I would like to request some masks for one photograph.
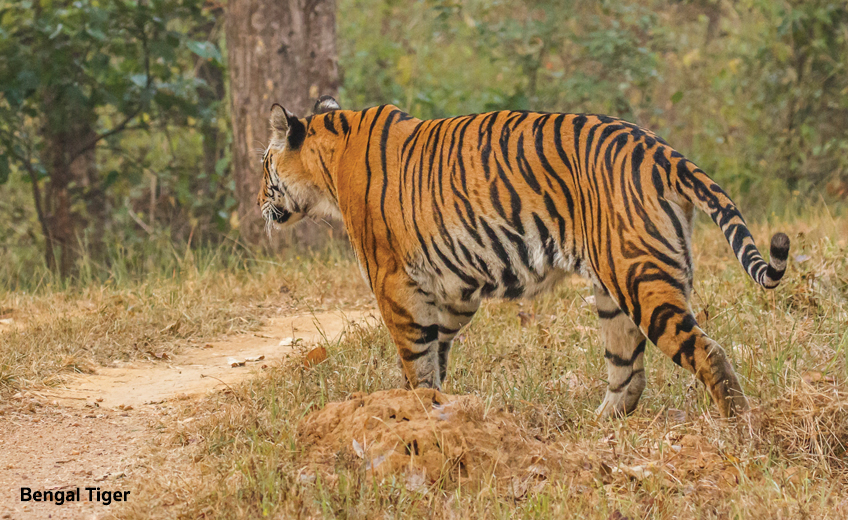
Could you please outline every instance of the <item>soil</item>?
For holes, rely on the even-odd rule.
[[[307,452],[306,459],[311,462],[301,473],[300,479],[310,480],[320,471],[323,480],[332,483],[334,469],[339,462],[360,466],[378,479],[400,475],[408,489],[423,491],[434,484],[446,490],[459,486],[466,488],[484,483],[503,488],[518,499],[531,489],[543,486],[551,472],[575,471],[581,461],[567,459],[523,429],[512,415],[504,411],[490,408],[476,396],[452,396],[430,389],[405,390],[397,389],[364,394],[354,394],[347,401],[330,404],[306,417],[300,426],[299,437]]]
[[[154,360],[97,368],[93,374],[83,374],[68,379],[63,387],[16,394],[9,403],[0,404],[0,519],[45,518],[61,519],[84,518],[110,518],[115,502],[108,506],[96,501],[88,501],[87,487],[99,488],[103,491],[132,491],[132,475],[143,467],[159,422],[179,402],[223,389],[251,376],[264,365],[276,363],[295,352],[296,345],[316,344],[324,337],[331,340],[341,334],[348,323],[365,319],[375,313],[358,311],[344,314],[333,312],[274,318],[256,334],[226,338],[174,355],[153,355]],[[21,487],[53,492],[80,489],[81,502],[67,502],[61,506],[45,502],[21,502]],[[231,362],[244,363],[233,368]]]

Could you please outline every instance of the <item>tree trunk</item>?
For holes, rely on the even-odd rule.
[[[100,174],[96,160],[96,147],[92,147],[74,158],[69,166],[72,178],[83,188],[82,195],[85,201],[87,221],[78,222],[87,229],[86,237],[87,253],[96,263],[103,263],[107,262],[104,240],[109,212],[108,201],[105,193],[102,188]],[[78,150],[96,136],[92,123],[82,120],[77,124],[71,139],[70,150]]]
[[[335,46],[335,0],[230,0],[227,5],[226,34],[231,98],[233,137],[233,168],[241,236],[251,243],[260,243],[264,236],[264,223],[256,204],[256,196],[262,181],[261,154],[269,139],[269,112],[272,104],[279,103],[300,116],[308,115],[315,98],[323,94],[336,95],[338,86],[337,56]],[[327,235],[326,227],[313,226],[312,230],[298,229],[299,238],[311,240],[317,233]]]
[[[59,274],[65,280],[72,272],[77,255],[75,225],[75,217],[72,211],[72,201],[70,191],[72,176],[65,154],[67,143],[63,135],[52,135],[53,139],[47,140],[52,150],[51,157],[50,181],[48,186],[47,199],[49,210],[47,221],[49,230],[49,238],[53,240],[54,249],[58,248],[60,252],[58,263]]]
[[[65,103],[51,92],[47,92],[44,99],[45,113],[52,114],[45,122],[41,132],[46,145],[49,168],[49,181],[44,202],[46,209],[44,217],[47,230],[45,239],[52,242],[52,250],[45,256],[49,267],[56,261],[59,273],[63,279],[73,274],[76,261],[80,253],[78,231],[86,228],[88,223],[85,217],[74,211],[76,202],[83,201],[94,224],[90,238],[91,254],[103,258],[103,237],[107,213],[105,195],[102,191],[96,165],[96,148],[79,153],[86,143],[96,135],[93,129],[96,116],[84,109],[74,111],[53,109]],[[58,263],[53,257],[57,248],[60,252]]]

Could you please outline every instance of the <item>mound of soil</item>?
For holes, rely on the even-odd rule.
[[[298,432],[301,443],[306,449],[306,460],[329,471],[338,464],[364,465],[365,469],[378,479],[395,474],[405,476],[407,487],[427,486],[438,481],[444,486],[505,482],[526,489],[544,481],[549,472],[560,467],[561,461],[554,462],[546,445],[530,436],[509,413],[489,408],[475,396],[453,396],[429,389],[406,390],[398,389],[368,394],[353,394],[348,401],[333,403],[305,417]]]

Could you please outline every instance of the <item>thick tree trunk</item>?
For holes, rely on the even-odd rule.
[[[49,212],[46,220],[50,229],[49,237],[53,242],[54,249],[58,248],[60,252],[58,263],[59,273],[63,279],[68,277],[72,273],[77,255],[75,223],[76,217],[72,211],[72,200],[70,192],[72,177],[71,171],[67,163],[65,151],[67,142],[64,136],[54,135],[52,140],[47,140],[53,150],[51,160],[50,182],[48,186],[48,204]]]
[[[256,196],[262,180],[260,153],[267,144],[269,136],[268,116],[272,103],[279,103],[301,116],[308,115],[315,98],[323,94],[335,95],[338,87],[337,55],[335,48],[335,0],[230,0],[227,5],[226,32],[233,129],[233,166],[241,234],[248,242],[261,243],[264,235],[264,223],[256,205]],[[309,235],[322,228],[314,226]],[[299,229],[298,235],[304,235],[307,230]],[[317,232],[326,236],[326,228]]]

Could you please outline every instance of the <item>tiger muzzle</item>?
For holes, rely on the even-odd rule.
[[[282,224],[286,222],[291,218],[293,214],[288,211],[280,209],[271,212],[271,219],[277,223]]]

